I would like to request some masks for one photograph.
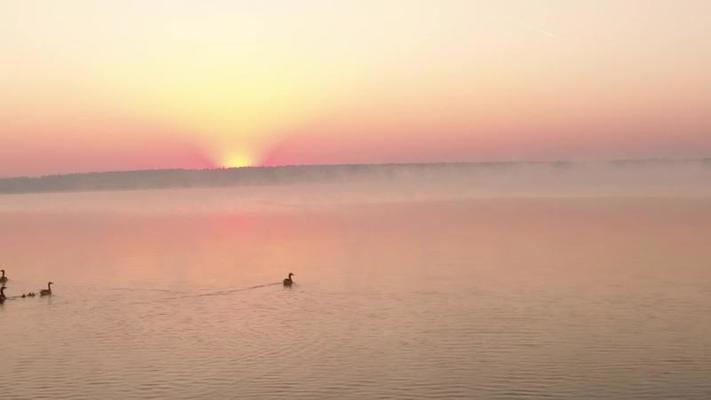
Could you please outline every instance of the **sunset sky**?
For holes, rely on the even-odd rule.
[[[118,1],[75,0],[59,1],[0,0],[0,176],[173,167],[185,168],[329,163],[589,159],[711,156],[711,1],[551,0],[433,1],[404,0]]]

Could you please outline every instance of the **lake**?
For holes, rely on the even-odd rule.
[[[711,399],[711,196],[534,196],[394,199],[344,202],[268,202],[231,189],[184,190],[17,195],[0,197],[0,266],[8,271],[7,300],[0,308],[0,397],[12,399],[192,399],[196,398],[315,399],[475,399],[612,399]],[[54,284],[52,297],[19,298],[22,293],[42,289],[50,279]],[[294,287],[283,288],[280,281],[293,271]]]

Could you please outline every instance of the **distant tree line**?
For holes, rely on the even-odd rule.
[[[148,170],[69,174],[34,177],[21,177],[0,179],[0,194],[52,192],[132,190],[200,187],[214,187],[268,185],[283,185],[299,183],[311,183],[335,181],[353,181],[376,178],[383,179],[433,177],[445,172],[454,176],[538,166],[548,167],[555,170],[567,170],[575,167],[576,163],[564,161],[554,162],[508,162],[462,163],[397,164],[306,165],[302,166],[225,168],[196,170],[182,169]],[[627,167],[693,163],[711,167],[711,158],[688,160],[666,160],[662,159],[638,160],[623,160],[611,161],[609,165],[615,167]]]

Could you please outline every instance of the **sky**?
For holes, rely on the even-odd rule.
[[[0,0],[0,176],[40,175],[73,172],[167,168],[200,168],[307,164],[554,160],[593,160],[660,157],[711,157],[711,3],[707,0],[596,0],[534,0],[448,1],[392,0],[130,1],[72,0],[60,1]]]

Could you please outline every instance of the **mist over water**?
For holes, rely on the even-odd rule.
[[[214,178],[212,171],[194,172],[202,174],[182,178],[180,187],[173,187],[174,171],[146,171],[142,190],[68,190],[72,188],[104,187],[96,181],[107,181],[106,187],[131,187],[124,184],[127,178],[115,173],[85,178],[81,175],[72,176],[65,190],[40,194],[23,193],[0,197],[0,211],[81,212],[85,211],[151,214],[181,212],[198,213],[258,211],[368,203],[510,197],[711,197],[711,163],[704,160],[690,161],[664,161],[585,163],[510,163],[359,166],[285,167],[276,172],[250,172],[248,181],[240,177],[240,169],[215,171],[223,180]],[[56,185],[45,186],[46,182],[41,181],[26,185],[25,191],[48,190]],[[128,176],[142,177],[144,173],[138,172]],[[233,177],[227,180],[222,174]]]
[[[316,182],[207,188],[0,195],[0,266],[8,271],[8,299],[0,308],[0,393],[9,399],[78,398],[94,399],[203,398],[401,398],[532,399],[536,398],[705,399],[711,397],[711,312],[711,245],[711,169],[702,163],[662,165],[537,165],[482,168],[476,171],[404,169],[350,179],[346,176]],[[55,283],[53,297],[23,299],[16,296],[42,288],[51,279]],[[290,272],[294,272],[295,287],[285,290],[280,282]]]

